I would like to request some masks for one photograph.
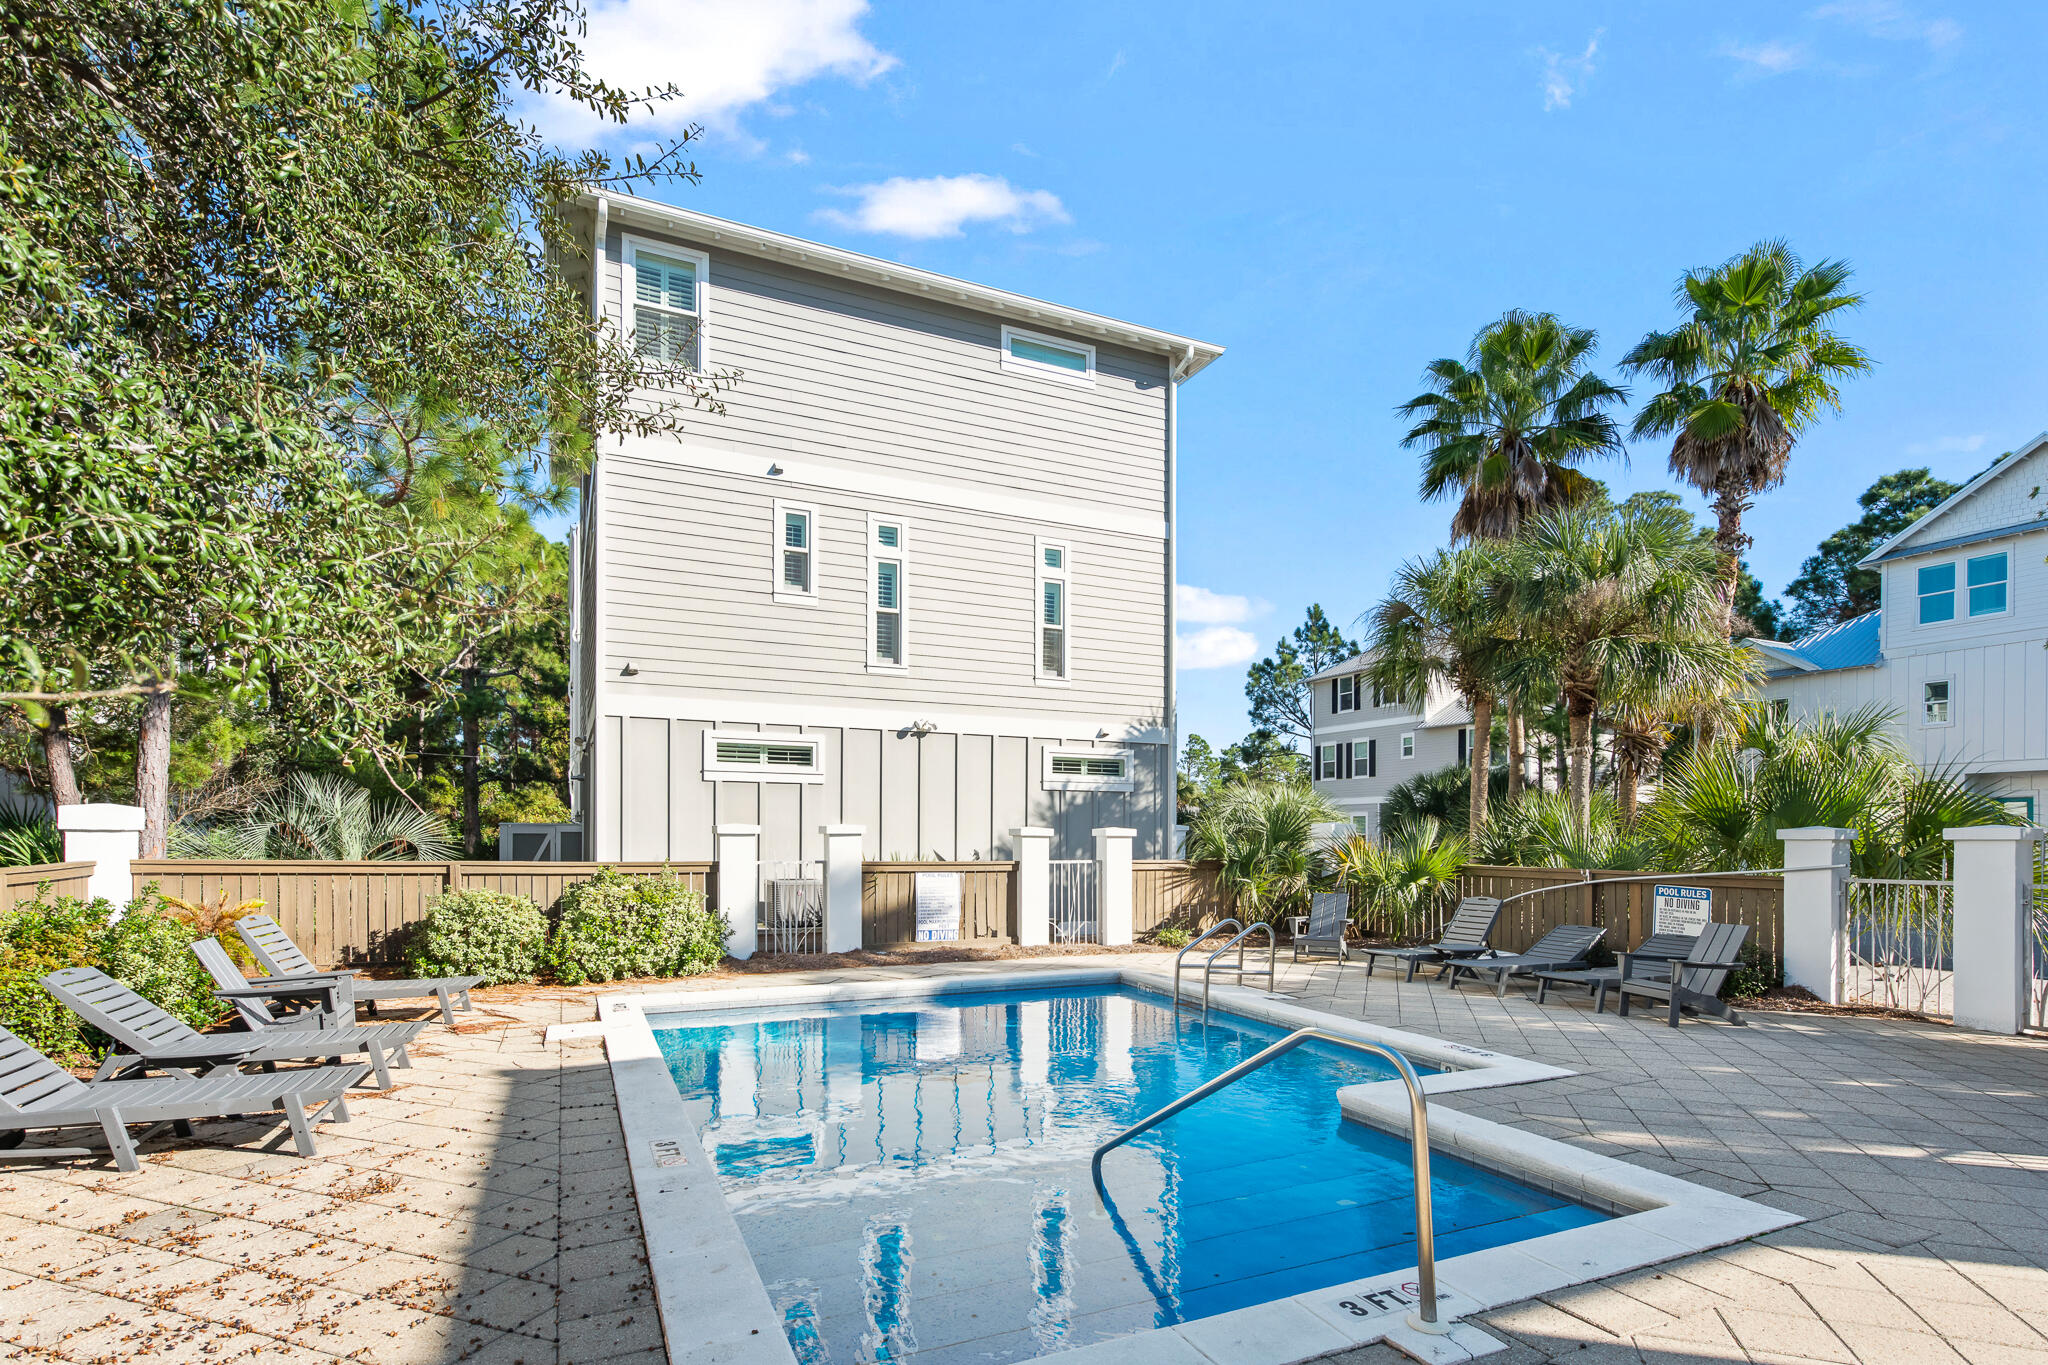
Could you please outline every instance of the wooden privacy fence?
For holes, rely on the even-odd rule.
[[[863,948],[886,948],[916,941],[916,874],[921,873],[960,873],[961,897],[958,942],[1011,945],[1017,941],[1017,913],[1015,901],[1016,863],[982,861],[920,862],[864,862],[861,910]]]
[[[1541,895],[1527,896],[1505,905],[1493,938],[1494,947],[1504,952],[1521,952],[1554,927],[1567,924],[1605,926],[1604,946],[1616,952],[1632,949],[1651,933],[1654,881],[1600,882],[1601,878],[1646,877],[1647,873],[1601,869],[1537,868],[1467,865],[1459,881],[1459,894],[1506,898],[1545,887],[1557,888]],[[1657,874],[1656,882],[1699,887],[1711,891],[1710,918],[1717,922],[1747,924],[1751,930],[1749,942],[1766,955],[1783,958],[1783,885],[1781,876],[1765,873],[1749,876]]]
[[[1195,932],[1234,912],[1235,898],[1219,884],[1220,864],[1173,861],[1137,861],[1133,863],[1133,934],[1140,939],[1159,929],[1171,927]]]
[[[566,886],[589,879],[604,863],[453,862],[449,863],[188,860],[136,860],[130,864],[137,895],[153,882],[165,894],[211,906],[225,894],[230,905],[257,899],[318,965],[391,964],[395,959],[396,932],[422,918],[430,901],[452,890],[497,890],[525,896],[551,912]],[[712,863],[613,863],[621,873],[655,877],[670,869],[696,889],[712,893]]]
[[[25,904],[37,899],[40,887],[47,883],[51,896],[85,897],[89,878],[95,866],[92,860],[51,864],[0,868],[0,914],[19,904]]]

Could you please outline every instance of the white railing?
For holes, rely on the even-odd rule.
[[[758,952],[766,954],[820,954],[825,948],[825,889],[823,860],[765,860],[760,863],[760,906],[757,920]]]
[[[1093,860],[1077,860],[1052,860],[1049,864],[1049,935],[1053,943],[1101,943],[1097,867]]]
[[[1871,1005],[1931,1016],[1953,1017],[1954,885],[1951,881],[1849,878],[1844,885],[1844,951],[1842,955],[1841,999],[1845,1003]]]

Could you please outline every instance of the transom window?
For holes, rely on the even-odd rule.
[[[665,253],[634,246],[631,250],[633,347],[638,356],[695,369],[702,367],[703,293],[703,259],[682,253]]]
[[[1002,366],[1006,369],[1081,385],[1094,385],[1096,352],[1093,346],[1006,326],[1002,333]]]
[[[1946,725],[1950,723],[1951,714],[1952,684],[1947,679],[1923,683],[1923,723],[1930,725]]]

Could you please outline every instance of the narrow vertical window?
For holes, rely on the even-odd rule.
[[[905,606],[907,550],[903,525],[895,522],[871,521],[870,551],[872,607],[871,664],[887,667],[902,667],[905,663]]]
[[[773,595],[777,601],[807,603],[816,601],[818,592],[817,536],[818,532],[817,515],[813,508],[776,501],[773,505],[772,546]]]
[[[1357,710],[1357,678],[1349,676],[1336,679],[1335,702],[1335,710],[1340,713],[1351,712]]]
[[[1069,589],[1070,558],[1066,545],[1039,541],[1035,545],[1036,564],[1035,601],[1036,623],[1036,675],[1040,681],[1065,681],[1070,675],[1070,612]]]

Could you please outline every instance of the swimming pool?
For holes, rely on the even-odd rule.
[[[1109,980],[1089,984],[651,1015],[646,1020],[798,1361],[1005,1362],[1187,1322],[1412,1266],[1414,1213],[1406,1139],[1342,1117],[1338,1089],[1392,1076],[1379,1060],[1312,1042],[1119,1149],[1106,1161],[1107,1217],[1097,1215],[1087,1159],[1100,1141],[1288,1033],[1288,1028],[1219,1010],[1206,1027],[1154,993]],[[1610,1214],[1440,1152],[1432,1163],[1437,1253],[1445,1259],[1600,1223]]]

